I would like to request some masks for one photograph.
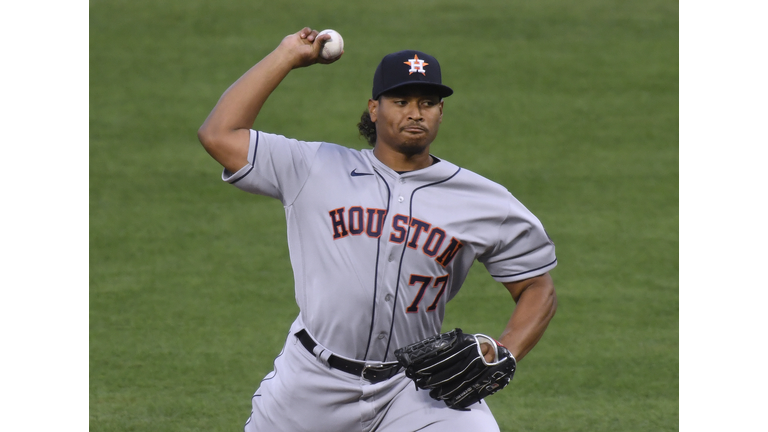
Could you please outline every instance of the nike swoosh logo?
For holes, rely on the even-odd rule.
[[[356,169],[355,169],[351,171],[350,175],[353,177],[359,176],[374,175],[371,173],[358,173]]]

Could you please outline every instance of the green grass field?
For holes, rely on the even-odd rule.
[[[283,210],[279,202],[243,193],[219,180],[220,168],[197,143],[196,131],[223,91],[286,36],[305,26],[336,29],[345,37],[345,55],[337,64],[294,71],[269,100],[254,127],[302,139],[329,141],[365,149],[354,127],[369,98],[373,69],[384,54],[408,47],[425,51],[440,59],[444,80],[456,93],[446,100],[444,119],[433,153],[503,184],[542,220],[556,244],[560,264],[552,273],[559,294],[559,311],[541,342],[522,363],[511,386],[488,400],[503,431],[678,431],[678,11],[676,1],[495,1],[284,2],[100,0],[90,2],[90,431],[237,431],[249,415],[251,395],[279,352],[296,310],[286,243]],[[445,325],[498,335],[512,310],[508,293],[478,264],[447,312]]]

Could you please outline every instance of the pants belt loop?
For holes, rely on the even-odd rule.
[[[332,354],[329,350],[323,349],[319,352],[321,353],[316,354],[316,358],[327,367],[330,368],[329,358],[333,355]],[[318,348],[316,348],[315,351],[318,351]]]

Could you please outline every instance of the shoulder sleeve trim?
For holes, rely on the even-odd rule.
[[[245,177],[253,170],[255,158],[258,147],[259,135],[258,131],[251,131],[253,135],[255,135],[254,143],[252,151],[248,158],[249,165],[248,169],[243,172],[237,178],[229,179],[229,183],[233,184],[233,185]]]
[[[507,278],[516,277],[530,273],[532,273],[543,269],[554,265],[558,262],[556,257],[553,261],[547,264],[537,268],[514,274],[502,275],[492,275],[494,274],[490,275],[495,278]]]

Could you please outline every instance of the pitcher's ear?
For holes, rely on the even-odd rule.
[[[379,103],[379,100],[369,99],[368,104],[368,109],[371,119],[372,122],[375,123],[377,119],[377,111]]]

